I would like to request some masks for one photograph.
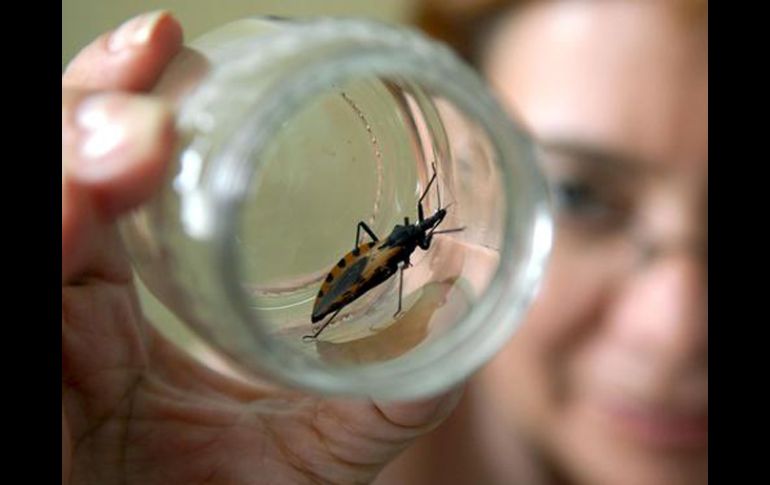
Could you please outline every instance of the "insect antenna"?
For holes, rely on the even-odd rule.
[[[432,234],[439,234],[446,233],[459,232],[463,231],[467,228],[465,227],[459,227],[461,228],[456,228],[441,230],[435,230],[430,233]]]

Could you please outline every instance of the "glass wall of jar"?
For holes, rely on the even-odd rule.
[[[180,142],[163,191],[121,223],[123,237],[142,283],[168,310],[240,374],[324,393],[406,399],[432,394],[459,382],[488,360],[510,338],[536,290],[550,247],[552,226],[545,183],[534,162],[532,144],[523,131],[507,117],[477,75],[446,48],[410,30],[362,20],[253,18],[234,22],[194,40],[173,62],[154,92],[175,103]],[[446,214],[438,225],[423,228],[422,236],[433,235],[427,248],[414,247],[407,265],[392,263],[396,248],[406,252],[410,243],[387,238],[399,226],[419,227],[422,195],[422,221],[444,210]],[[358,292],[388,268],[388,278],[313,324],[313,310]],[[361,222],[379,239],[370,249],[372,238]]]

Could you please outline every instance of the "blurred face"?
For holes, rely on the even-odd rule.
[[[552,2],[533,7],[503,24],[492,41],[485,62],[486,75],[518,119],[532,131],[541,146],[541,161],[553,189],[557,221],[555,247],[546,279],[530,316],[505,350],[481,376],[491,393],[489,401],[518,433],[529,438],[572,477],[590,484],[707,483],[707,178],[707,32],[676,15],[668,2],[640,1]]]

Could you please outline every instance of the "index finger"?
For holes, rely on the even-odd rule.
[[[167,11],[157,11],[144,14],[127,21],[114,31],[105,33],[83,49],[70,63],[62,76],[62,87],[95,90],[118,90],[145,91],[151,89],[167,64],[181,48],[183,38],[182,29],[178,21]]]

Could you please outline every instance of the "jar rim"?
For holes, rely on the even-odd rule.
[[[552,236],[549,199],[544,180],[535,165],[531,140],[504,112],[475,72],[445,47],[413,31],[372,21],[341,19],[323,19],[317,23],[302,24],[300,37],[296,31],[271,34],[271,40],[278,42],[277,49],[289,52],[303,44],[320,45],[325,41],[342,46],[329,55],[304,64],[270,87],[271,96],[252,109],[232,138],[213,159],[210,189],[212,214],[220,214],[214,241],[220,264],[220,281],[245,328],[251,331],[259,351],[271,357],[259,359],[261,370],[279,381],[318,392],[392,399],[412,399],[440,392],[468,376],[492,357],[505,343],[515,330],[537,288],[549,254]],[[239,254],[232,237],[238,230],[241,202],[260,169],[257,154],[268,147],[272,136],[279,131],[283,122],[297,112],[308,101],[324,92],[329,85],[365,76],[385,78],[400,77],[416,82],[449,101],[484,129],[495,151],[502,176],[507,208],[511,206],[509,187],[513,186],[514,171],[525,174],[531,185],[529,215],[529,240],[524,240],[513,228],[520,228],[522,213],[506,210],[500,261],[492,279],[478,300],[473,303],[466,317],[439,339],[393,361],[368,364],[353,368],[327,370],[319,366],[296,365],[296,360],[306,357],[288,355],[277,346],[273,337],[259,330],[239,283]],[[515,269],[511,251],[512,241],[528,245],[522,259],[526,267]],[[247,72],[248,59],[243,59],[240,68]],[[511,154],[524,155],[521,159],[513,160]],[[440,374],[430,369],[443,368]]]

